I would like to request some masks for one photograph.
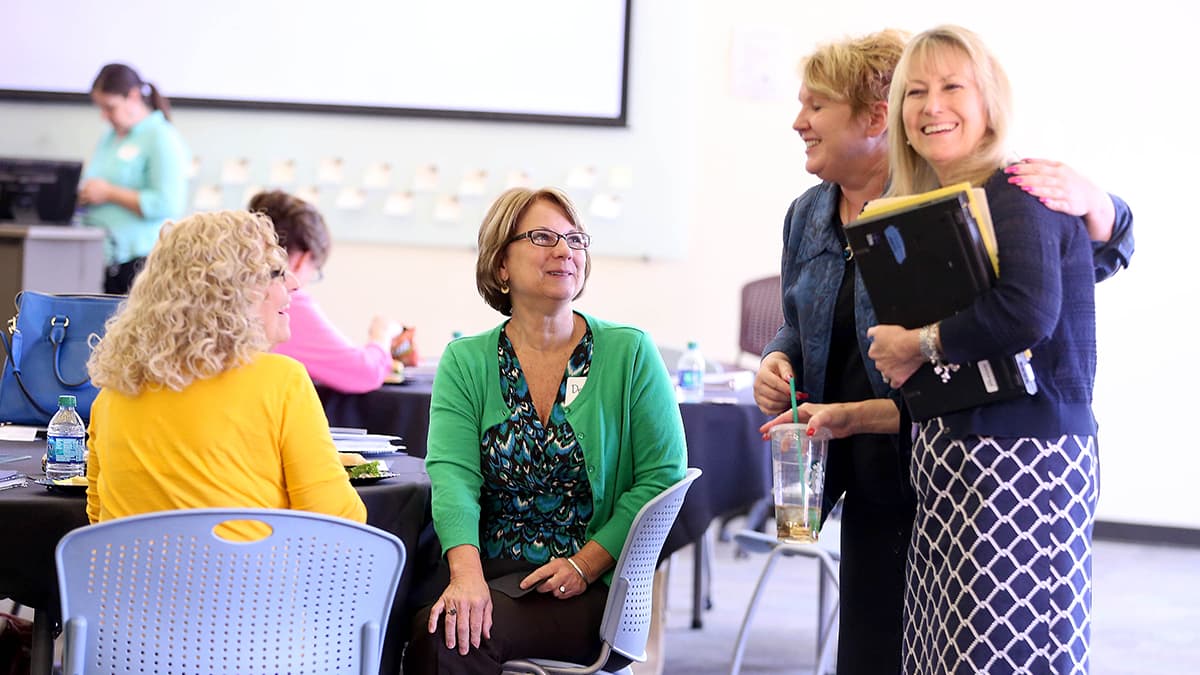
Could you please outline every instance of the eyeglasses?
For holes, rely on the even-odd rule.
[[[560,240],[565,240],[568,247],[574,250],[587,250],[590,245],[590,236],[583,232],[574,231],[563,234],[558,233],[548,229],[534,229],[512,237],[507,243],[512,243],[521,239],[527,239],[536,246],[552,248],[556,246]]]

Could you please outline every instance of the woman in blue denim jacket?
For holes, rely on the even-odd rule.
[[[809,401],[800,406],[800,419],[813,429],[828,428],[835,437],[830,446],[824,495],[826,514],[843,494],[838,673],[896,673],[900,668],[905,559],[916,508],[908,476],[907,444],[899,443],[903,407],[868,357],[867,329],[878,323],[842,231],[869,200],[882,196],[887,178],[887,95],[892,74],[907,37],[896,31],[885,31],[860,38],[822,46],[804,62],[800,112],[793,126],[806,143],[806,170],[824,180],[791,203],[784,225],[782,268],[784,325],[766,348],[755,384],[755,399],[765,414],[780,415],[763,428],[790,420],[790,376]],[[1133,250],[1132,217],[1128,207],[1058,162],[1027,160],[1010,168],[1010,180],[1055,209],[1084,217],[1092,239],[1097,281],[1127,265]]]

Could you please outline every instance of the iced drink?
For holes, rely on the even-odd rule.
[[[804,543],[816,542],[819,529],[828,434],[821,433],[813,437],[806,436],[807,424],[781,424],[771,429],[771,440],[773,467],[773,489],[778,538],[782,541]]]

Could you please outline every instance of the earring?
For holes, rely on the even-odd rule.
[[[509,285],[505,282],[501,282],[500,289],[499,289],[502,294],[508,294],[510,291]]]

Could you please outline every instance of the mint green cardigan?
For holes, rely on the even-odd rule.
[[[617,559],[635,515],[646,502],[685,476],[686,448],[682,422],[670,376],[655,345],[644,332],[636,328],[605,322],[582,314],[593,334],[593,353],[587,381],[574,400],[563,409],[582,448],[592,492],[593,515],[585,534]],[[501,391],[497,353],[502,324],[484,333],[452,341],[440,359],[432,393],[426,468],[432,482],[432,517],[444,552],[463,543],[480,547],[481,441],[484,431],[511,416]]]

